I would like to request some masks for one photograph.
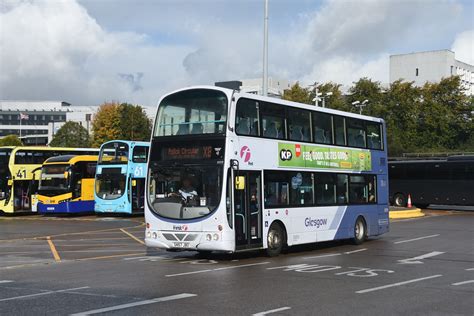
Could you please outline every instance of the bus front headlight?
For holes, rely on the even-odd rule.
[[[219,236],[216,232],[213,236],[213,240],[216,241],[220,240],[219,239]]]
[[[211,234],[206,234],[206,241],[211,241],[212,239],[212,238]]]

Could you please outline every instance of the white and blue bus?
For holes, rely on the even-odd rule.
[[[235,252],[253,249],[265,249],[270,256],[278,255],[285,246],[341,239],[352,239],[358,245],[368,237],[383,234],[389,230],[387,160],[385,124],[382,119],[349,113],[209,86],[182,89],[166,95],[160,100],[154,126],[149,157],[145,211],[146,227],[146,246],[172,250],[182,250]]]
[[[149,147],[149,143],[145,142],[118,140],[114,140],[105,143],[101,146],[100,151],[95,181],[95,191],[94,196],[96,213],[123,214],[135,214],[144,212],[145,182],[146,176],[146,165]]]

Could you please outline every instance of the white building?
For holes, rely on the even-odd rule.
[[[449,50],[439,50],[437,51],[432,51],[393,55],[390,56],[390,83],[400,79],[407,81],[414,81],[415,85],[421,86],[428,82],[438,82],[442,79],[454,75],[460,76],[461,82],[466,91],[466,95],[474,95],[474,66],[455,59],[455,53]]]
[[[4,100],[0,102],[0,137],[11,135],[16,135],[20,137],[25,145],[46,145],[51,141],[55,132],[67,121],[73,121],[78,122],[90,132],[93,116],[96,111],[97,107],[79,106],[71,106],[70,103],[63,101],[6,101]]]

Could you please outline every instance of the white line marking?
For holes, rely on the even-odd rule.
[[[9,283],[13,282],[15,281],[9,280],[0,280],[0,284]]]
[[[406,240],[405,240],[394,242],[394,244],[399,244],[409,242],[420,240],[428,238],[431,238],[436,237],[441,235],[439,234],[434,234],[436,235],[432,235],[420,237],[412,239]]]
[[[271,310],[261,312],[253,314],[253,316],[261,316],[265,315],[282,311],[291,309],[291,307],[282,307],[280,308],[279,308]]]
[[[398,260],[399,264],[421,264],[424,262],[420,261],[418,260],[420,260],[436,256],[443,254],[444,252],[435,251],[430,253],[429,253],[411,258]]]
[[[222,270],[238,268],[247,267],[251,266],[262,265],[270,263],[271,262],[262,262],[260,263],[247,264],[241,265],[233,266],[218,268],[213,269],[214,271],[218,271]]]
[[[303,259],[311,259],[318,258],[329,257],[343,255],[340,253],[332,253],[334,254],[330,254],[315,256],[307,257],[303,257]]]
[[[346,252],[343,254],[351,254],[364,251],[368,249],[366,248],[362,248],[364,249],[353,250],[353,251]]]
[[[366,293],[383,289],[399,286],[407,284],[421,281],[436,278],[443,276],[441,275],[432,275],[432,276],[421,278],[411,280],[395,283],[377,287],[373,288],[366,289],[357,291],[354,293],[361,294]]]
[[[472,283],[474,283],[474,280],[466,280],[468,281],[464,281],[451,284],[451,285],[455,286],[467,284]]]
[[[467,268],[469,269],[464,269],[467,271],[474,271],[474,268]]]
[[[170,277],[186,275],[201,273],[213,271],[208,269],[209,270],[201,270],[188,272],[180,273],[175,274],[165,275],[165,277]]]
[[[188,272],[180,273],[175,274],[165,275],[165,277],[170,277],[186,275],[192,274],[203,273],[207,272],[224,270],[231,269],[247,267],[252,266],[261,265],[271,263],[269,262],[260,262],[262,263],[245,264],[241,265],[231,266],[219,268],[202,270]]]
[[[137,306],[139,306],[151,304],[168,301],[198,296],[195,294],[182,293],[180,294],[164,297],[141,301],[125,304],[113,306],[105,308],[98,309],[72,314],[69,316],[83,316],[96,314],[119,310]]]
[[[85,287],[74,288],[61,290],[54,291],[50,291],[39,293],[27,295],[20,296],[1,299],[0,298],[0,302],[18,299],[27,298],[32,297],[45,295],[57,293],[65,292],[83,289],[90,288],[87,286]]]

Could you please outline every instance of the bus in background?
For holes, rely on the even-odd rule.
[[[390,200],[393,205],[403,207],[407,206],[408,195],[411,196],[412,204],[420,208],[427,208],[430,204],[447,205],[474,206],[474,155],[470,156],[460,156],[436,157],[401,158],[389,161],[389,176],[390,182],[389,187]]]
[[[43,147],[26,147],[20,146],[18,147],[0,147],[0,213],[9,214],[29,213],[30,212],[37,212],[36,195],[41,167],[45,160],[54,156],[70,154],[74,155],[97,154],[99,149],[85,148],[65,148]]]
[[[284,246],[340,239],[350,239],[358,245],[368,237],[383,234],[389,230],[388,188],[385,125],[381,119],[244,93],[222,88],[202,86],[182,89],[165,96],[160,100],[152,136],[148,166],[147,201],[145,208],[146,229],[145,236],[146,246],[171,250],[192,250],[202,252],[216,251],[233,252],[264,248],[270,256],[278,255]]]
[[[94,181],[98,157],[97,155],[82,155],[78,156],[70,155],[51,157],[45,161],[41,169],[41,173],[38,190],[38,209],[40,214],[50,214],[65,213],[69,214],[86,213],[94,212]]]
[[[127,214],[144,213],[144,207],[145,188],[146,172],[146,165],[149,147],[149,143],[145,142],[114,140],[105,143],[101,146],[97,170],[94,196],[95,200],[95,213]]]

